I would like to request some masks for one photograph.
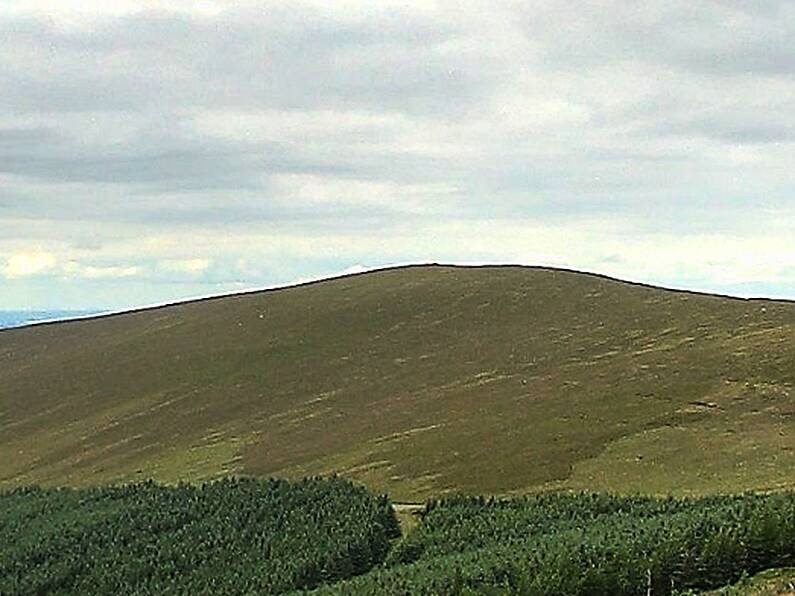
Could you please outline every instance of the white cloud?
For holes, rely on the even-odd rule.
[[[35,276],[50,272],[55,269],[57,262],[55,255],[46,251],[36,250],[25,252],[17,252],[9,256],[4,264],[0,269],[4,276],[11,279]]]
[[[67,277],[74,277],[88,279],[111,279],[130,278],[141,274],[144,270],[141,266],[125,265],[104,266],[88,265],[83,264],[73,261],[71,261],[64,266],[63,271]]]
[[[271,183],[275,195],[280,200],[293,205],[297,202],[312,205],[349,205],[361,208],[377,206],[393,211],[415,213],[428,213],[448,210],[462,190],[450,183],[404,184],[387,181],[375,181],[328,176],[299,174],[279,174],[271,177]]]
[[[231,4],[227,1],[204,0],[187,3],[164,0],[114,0],[110,2],[99,0],[60,0],[56,3],[45,0],[6,0],[0,4],[0,16],[19,16],[32,14],[52,18],[65,25],[79,25],[99,17],[120,17],[143,12],[172,12],[204,16],[213,16],[218,14]]]
[[[164,260],[159,263],[159,267],[167,271],[171,272],[193,274],[200,274],[204,272],[209,268],[211,261],[206,258],[191,258],[189,259],[176,259]]]

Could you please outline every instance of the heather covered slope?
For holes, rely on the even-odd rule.
[[[0,331],[0,488],[33,483],[83,485],[152,477],[161,481],[208,479],[231,473],[297,476],[335,471],[400,499],[414,500],[454,489],[494,494],[561,487],[603,490],[688,493],[795,487],[795,303],[750,301],[669,291],[569,271],[514,267],[465,268],[430,266],[392,269],[285,289],[208,300],[92,320]]]

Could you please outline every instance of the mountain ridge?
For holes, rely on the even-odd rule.
[[[570,273],[617,282],[628,285],[671,292],[728,299],[732,300],[786,303],[795,304],[795,298],[776,298],[764,296],[740,296],[715,291],[673,287],[661,284],[631,280],[608,274],[562,266],[514,264],[509,263],[460,264],[441,262],[436,262],[401,264],[370,268],[360,271],[336,274],[324,277],[269,287],[245,289],[241,291],[186,298],[170,302],[166,302],[121,309],[96,309],[96,312],[86,311],[53,311],[59,312],[90,313],[81,314],[77,317],[39,321],[35,321],[37,325],[47,325],[67,323],[77,320],[102,319],[127,314],[157,310],[185,304],[199,303],[241,296],[247,296],[316,285],[335,280],[367,275],[373,273],[426,268],[473,269],[515,269],[544,271],[552,273]],[[0,326],[0,331],[7,329]]]

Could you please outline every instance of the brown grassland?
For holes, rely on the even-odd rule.
[[[0,489],[29,484],[80,486],[152,478],[165,482],[206,480],[230,474],[293,477],[336,472],[406,502],[454,491],[506,494],[558,488],[683,494],[795,488],[795,303],[718,297],[631,284],[600,276],[546,268],[415,266],[368,273],[283,289],[211,299],[101,318],[0,331]]]

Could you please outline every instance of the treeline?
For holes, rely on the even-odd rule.
[[[401,534],[391,506],[386,497],[375,497],[362,488],[340,479],[309,479],[302,481],[235,479],[194,486],[165,487],[149,482],[124,486],[80,490],[27,488],[0,494],[0,594],[97,594],[276,594],[313,587],[363,573],[384,560],[393,539]]]
[[[734,581],[744,573],[795,563],[795,493],[682,499],[624,498],[601,495],[541,495],[505,501],[458,497],[431,503],[421,525],[393,549],[384,566],[364,576],[319,589],[318,594],[514,594],[543,596],[587,595],[636,596],[640,594],[668,595],[681,590],[714,588]]]

